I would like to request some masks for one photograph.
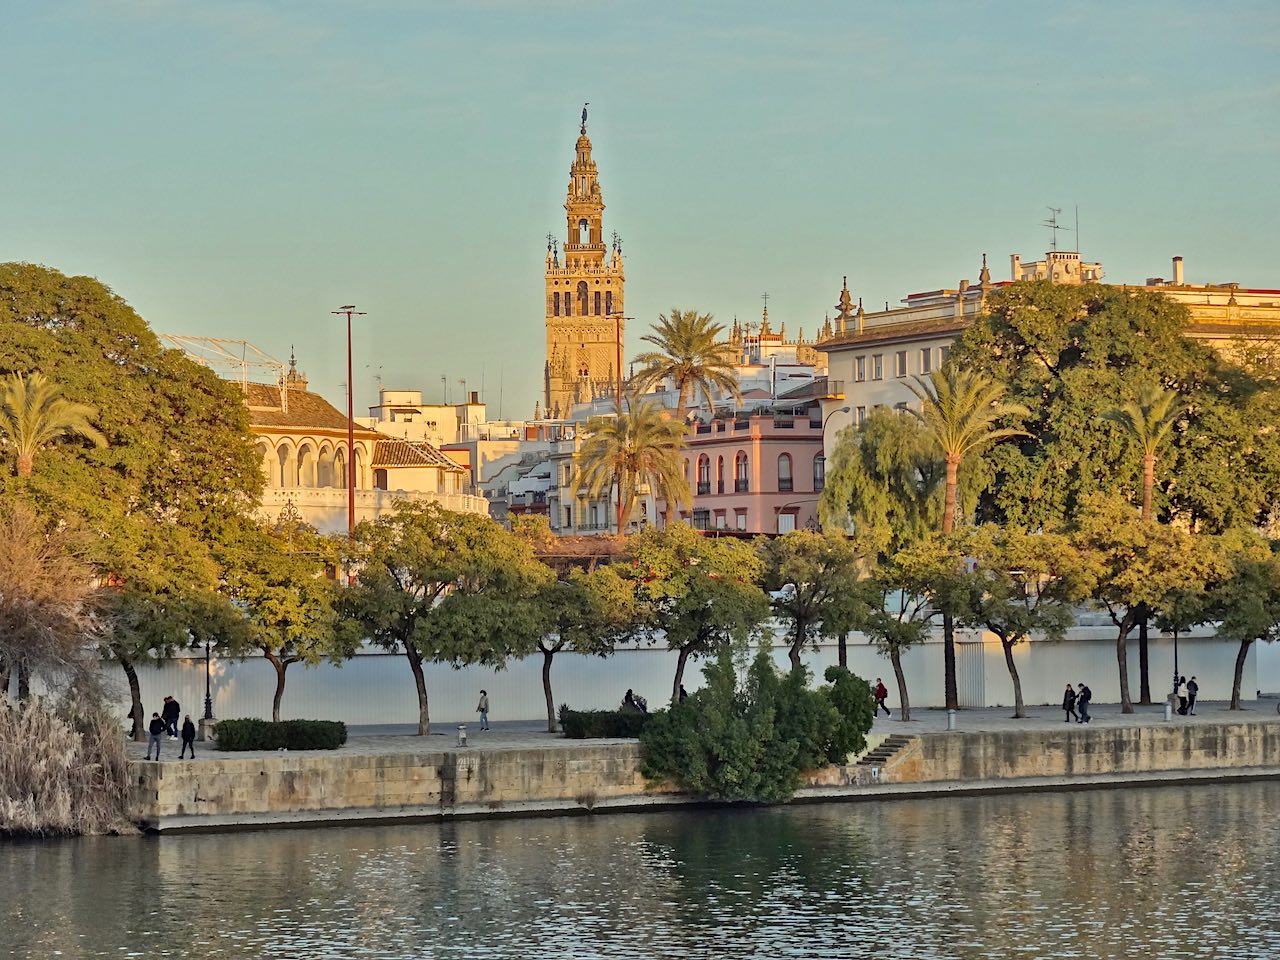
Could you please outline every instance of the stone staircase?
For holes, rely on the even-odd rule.
[[[890,735],[879,744],[861,756],[855,765],[865,767],[884,767],[901,751],[915,742],[917,738],[908,736]]]

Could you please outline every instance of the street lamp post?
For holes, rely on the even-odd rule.
[[[615,398],[616,416],[621,417],[623,412],[622,397],[623,321],[635,318],[623,316],[621,312],[617,312],[610,314],[615,320],[615,348],[616,352],[615,367]],[[619,536],[623,535],[621,476],[617,483],[617,498],[615,508]]]
[[[824,439],[824,447],[825,445],[825,434],[827,423],[831,417],[837,414],[851,412],[851,407],[847,405],[832,411],[825,416],[822,423],[822,432]]]
[[[355,523],[355,485],[356,479],[354,453],[353,369],[352,358],[352,316],[357,315],[366,316],[366,312],[356,310],[354,305],[345,305],[330,313],[334,315],[345,315],[347,323],[347,391],[348,437],[347,452],[348,522],[348,538],[353,535]]]
[[[203,719],[207,721],[214,719],[212,704],[211,691],[211,647],[209,638],[206,638],[205,643],[206,690],[204,702],[204,712]]]

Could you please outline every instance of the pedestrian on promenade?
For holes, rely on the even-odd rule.
[[[164,722],[166,731],[170,737],[178,737],[177,721],[181,713],[180,703],[171,696],[166,696],[162,707],[161,716]]]
[[[1195,706],[1198,695],[1198,684],[1194,674],[1187,683],[1188,707],[1188,713],[1195,716]]]
[[[1077,694],[1076,706],[1078,713],[1078,718],[1077,722],[1086,724],[1090,722],[1089,707],[1092,697],[1092,693],[1089,687],[1083,682],[1080,682]]]
[[[480,720],[480,730],[485,731],[490,729],[488,717],[489,705],[487,690],[481,689],[478,704],[476,709],[479,714]]]
[[[877,678],[874,690],[874,695],[876,706],[872,716],[878,716],[881,709],[883,709],[886,716],[891,716],[890,711],[885,702],[887,698],[888,691],[881,678]]]
[[[1080,720],[1076,710],[1077,695],[1072,685],[1068,683],[1065,689],[1062,707],[1066,713],[1066,717],[1064,721],[1069,723],[1073,719]]]
[[[1175,691],[1179,704],[1177,711],[1180,715],[1186,715],[1188,711],[1188,689],[1185,677],[1179,677]]]
[[[196,727],[188,714],[184,719],[184,722],[181,730],[182,744],[180,755],[180,759],[184,759],[187,750],[190,749],[191,759],[195,759],[194,748],[194,742],[196,734]]]
[[[162,739],[166,729],[166,724],[157,712],[153,712],[149,727],[149,737],[146,755],[145,759],[159,761]],[[154,746],[155,754],[154,758],[150,755]]]

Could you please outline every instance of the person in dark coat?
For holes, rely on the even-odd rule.
[[[1189,715],[1195,715],[1195,706],[1198,695],[1198,684],[1195,676],[1192,676],[1187,683],[1188,711]]]
[[[177,723],[181,713],[180,703],[171,696],[165,696],[161,714],[169,737],[178,737]]]
[[[886,716],[891,715],[890,711],[886,704],[888,691],[881,678],[877,678],[873,693],[876,705],[873,713],[873,717],[879,715],[879,711],[883,709]]]
[[[180,759],[184,759],[187,750],[190,749],[191,757],[194,760],[194,742],[196,735],[196,727],[189,715],[187,715],[181,728],[182,746],[180,754]]]
[[[162,739],[166,729],[165,721],[154,711],[148,728],[149,732],[147,751],[145,759],[159,761]],[[155,754],[154,759],[151,755],[153,746]]]
[[[1075,708],[1076,708],[1077,695],[1072,685],[1068,683],[1065,690],[1062,707],[1066,713],[1066,717],[1064,721],[1069,723],[1073,719],[1080,720]]]
[[[1078,689],[1076,704],[1079,718],[1077,722],[1086,724],[1090,722],[1089,707],[1092,697],[1092,693],[1089,687],[1081,681]]]

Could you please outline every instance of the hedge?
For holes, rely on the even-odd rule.
[[[651,718],[651,714],[634,711],[606,710],[578,711],[570,710],[567,705],[561,705],[559,713],[559,724],[564,737],[572,739],[601,738],[619,738],[636,739]]]
[[[216,734],[218,748],[223,751],[272,750],[286,749],[295,750],[337,749],[347,741],[346,723],[336,721],[296,720],[273,722],[257,719],[231,719],[218,722]]]

